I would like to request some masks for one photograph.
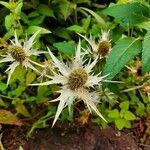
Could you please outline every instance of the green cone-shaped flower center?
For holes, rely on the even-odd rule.
[[[21,47],[17,46],[11,46],[10,49],[11,56],[17,61],[19,61],[21,64],[26,58],[27,57],[25,52]]]
[[[83,68],[78,68],[80,69],[76,69],[71,72],[68,79],[68,84],[70,89],[72,90],[76,90],[81,87],[83,87],[86,82],[88,78],[88,74],[87,73]]]

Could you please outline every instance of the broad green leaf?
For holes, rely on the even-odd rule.
[[[40,4],[37,9],[38,12],[43,15],[51,17],[55,17],[54,14],[53,10],[47,5],[43,4]]]
[[[65,55],[70,56],[74,56],[75,52],[75,43],[71,41],[67,42],[62,42],[54,43],[53,46],[57,48],[59,51],[64,53]]]
[[[103,18],[93,11],[87,8],[81,7],[79,8],[82,9],[85,11],[86,11],[92,15],[101,26],[102,28],[106,28],[107,27],[106,23]]]
[[[116,119],[115,122],[116,127],[120,130],[121,130],[125,127],[126,121],[125,119]]]
[[[22,124],[22,123],[17,116],[9,111],[2,109],[0,109],[0,124],[4,124],[15,125],[21,126]]]
[[[139,39],[127,38],[123,38],[116,42],[116,44],[112,49],[106,60],[106,63],[104,67],[104,71],[103,74],[105,75],[109,74],[108,78],[110,79],[114,78],[116,74],[118,74],[123,67],[138,54],[140,53],[142,46],[142,44],[140,40]]]
[[[47,29],[37,26],[31,26],[26,30],[27,34],[33,34],[38,31],[40,31],[40,34],[47,34],[52,32]]]
[[[124,114],[124,118],[127,120],[135,120],[136,119],[135,115],[131,112],[130,111],[126,111]]]
[[[150,31],[145,35],[143,43],[142,58],[142,71],[143,73],[150,72]]]
[[[119,106],[122,110],[128,110],[129,108],[129,101],[123,101],[125,102],[121,102]]]
[[[8,31],[12,26],[14,22],[14,18],[13,14],[10,13],[10,14],[5,17],[5,26]]]
[[[77,25],[73,25],[67,28],[67,29],[71,31],[74,31],[80,33],[86,33],[86,30],[81,26]]]
[[[150,9],[146,6],[140,3],[136,2],[134,3],[120,4],[116,4],[112,6],[109,7],[102,12],[108,15],[112,16],[119,21],[122,25],[131,26],[132,26],[138,23],[143,22],[149,19],[150,15]]]
[[[115,110],[112,110],[109,112],[108,117],[116,119],[117,118],[119,118],[119,113],[118,109],[113,109]]]

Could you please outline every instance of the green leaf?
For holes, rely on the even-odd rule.
[[[141,41],[139,39],[127,38],[122,38],[124,39],[120,39],[112,49],[106,60],[106,63],[104,67],[104,71],[103,73],[104,75],[111,74],[107,77],[110,79],[114,78],[116,74],[118,74],[123,67],[138,54],[140,53],[142,46]]]
[[[135,120],[136,119],[135,115],[131,112],[130,111],[126,111],[124,114],[124,118],[127,120]]]
[[[20,66],[16,67],[16,68],[13,73],[10,80],[10,83],[18,80],[22,83],[26,82],[25,81],[25,79],[26,69],[24,67]]]
[[[125,119],[116,119],[115,122],[116,127],[120,130],[121,130],[125,127],[126,121]]]
[[[71,40],[72,39],[70,33],[69,35],[70,31],[68,31],[68,29],[61,27],[57,27],[59,28],[53,29],[53,34],[59,37],[63,38],[67,40]]]
[[[6,84],[2,82],[0,82],[0,91],[5,91],[3,90],[7,89],[7,84]]]
[[[86,33],[86,30],[82,27],[78,25],[73,25],[67,28],[68,30],[80,33]]]
[[[22,6],[23,6],[23,2],[18,2],[15,9],[15,13],[18,15],[20,15]]]
[[[130,129],[131,127],[131,122],[127,120],[126,119],[125,127]]]
[[[86,32],[90,24],[91,20],[91,16],[89,16],[84,20],[83,24],[83,28]]]
[[[115,110],[111,110],[108,115],[108,117],[113,118],[114,119],[119,118],[119,113],[118,109],[113,109]]]
[[[128,26],[132,26],[138,23],[144,22],[145,21],[149,19],[150,15],[150,9],[146,6],[140,3],[136,2],[136,3],[118,4],[114,4],[116,5],[111,6],[103,11],[106,14],[112,16],[117,19],[121,24],[122,22],[122,25]]]
[[[14,17],[11,13],[5,17],[5,26],[8,31],[12,26],[14,22]]]
[[[18,113],[19,113],[26,117],[30,117],[31,116],[26,107],[22,104],[19,104],[15,105],[15,107]]]
[[[142,57],[142,71],[143,73],[150,72],[150,31],[148,32],[147,33],[144,38],[143,44]]]
[[[47,5],[43,4],[40,4],[37,9],[38,12],[43,15],[51,17],[55,17],[54,14],[53,10]]]
[[[106,28],[107,27],[106,23],[103,18],[93,11],[87,8],[81,7],[80,8],[80,9],[84,9],[82,10],[89,12],[94,18],[95,16],[96,21],[102,26],[100,27]]]
[[[75,43],[71,41],[67,42],[62,42],[54,43],[53,46],[57,48],[59,51],[64,53],[65,55],[70,56],[74,56],[75,52]]]
[[[36,77],[36,73],[34,72],[29,71],[26,76],[26,83],[27,85],[33,82]]]
[[[60,4],[59,7],[61,12],[64,17],[65,21],[67,19],[74,9],[76,9],[76,4],[70,2],[66,0],[62,0],[61,2],[60,0]]]
[[[0,4],[6,7],[6,8],[10,9],[10,7],[9,3],[2,1],[0,1]]]
[[[40,31],[40,34],[47,34],[52,32],[47,29],[37,26],[31,26],[26,30],[27,34],[33,34],[38,31]]]
[[[123,101],[125,102],[121,102],[119,106],[122,110],[128,110],[129,108],[129,101]]]
[[[140,23],[136,25],[137,27],[142,28],[146,30],[150,30],[150,21],[147,21]]]

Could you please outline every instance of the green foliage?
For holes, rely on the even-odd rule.
[[[150,72],[150,50],[149,49],[150,45],[150,41],[149,43],[150,39],[150,32],[149,32],[145,35],[143,43],[142,58],[142,71],[143,73]]]
[[[109,7],[102,12],[108,15],[112,16],[120,23],[124,26],[128,26],[130,27],[138,23],[145,22],[143,21],[148,21],[150,10],[148,6],[147,8],[147,6],[137,2],[133,3],[121,4],[115,4]]]
[[[109,83],[102,82],[100,85],[86,89],[97,94],[97,100],[102,104],[97,104],[97,108],[108,122],[107,123],[97,116],[91,116],[91,121],[106,128],[112,122],[120,130],[127,128],[132,128],[132,122],[141,117],[146,117],[150,112],[150,80],[149,76],[150,68],[150,41],[150,4],[144,1],[132,0],[119,0],[115,3],[111,3],[109,6],[100,4],[95,1],[85,0],[46,0],[42,1],[36,0],[31,0],[25,1],[21,0],[8,2],[4,1],[0,1],[1,8],[0,12],[1,16],[0,20],[1,26],[0,30],[1,34],[0,41],[0,60],[11,51],[10,46],[10,40],[13,41],[15,31],[21,45],[25,41],[26,37],[31,37],[35,32],[40,31],[35,40],[33,45],[33,49],[36,53],[37,50],[47,52],[40,55],[31,57],[31,60],[35,62],[33,66],[37,71],[26,68],[21,64],[16,68],[11,77],[9,85],[6,84],[10,70],[5,70],[12,64],[5,62],[0,64],[0,124],[23,125],[22,119],[26,119],[28,123],[33,123],[29,129],[28,136],[30,137],[36,129],[47,127],[54,117],[56,113],[56,107],[58,103],[50,103],[52,99],[56,98],[60,95],[56,92],[61,90],[60,85],[32,86],[28,84],[50,81],[52,76],[59,73],[57,69],[51,63],[51,59],[48,55],[47,46],[51,49],[55,56],[64,61],[69,67],[71,66],[68,60],[73,60],[76,50],[76,46],[80,38],[82,48],[82,56],[84,56],[84,65],[95,60],[98,55],[98,61],[91,73],[96,74],[102,71],[102,75],[108,75],[107,78],[101,79],[107,82],[110,80],[123,81],[123,83]],[[60,117],[60,121],[74,121],[75,116],[78,121],[79,112],[85,111],[82,103],[75,101],[75,109],[71,106],[64,109]],[[101,42],[106,40],[111,44],[111,48],[104,58],[100,59],[97,51]],[[93,40],[91,45],[84,39],[78,35],[78,32],[89,39]],[[109,38],[104,37],[104,31],[109,31]],[[97,49],[92,48],[97,46]]]
[[[102,74],[106,75],[109,74],[109,79],[110,79],[114,78],[116,74],[118,74],[123,67],[131,60],[137,55],[141,52],[142,44],[140,40],[139,39],[127,38],[123,38],[116,42],[116,44],[113,48],[108,56],[107,60],[106,58],[106,63],[104,69],[104,73]]]
[[[131,122],[129,121],[132,121],[136,119],[135,115],[130,111],[129,110],[129,101],[123,101],[125,102],[121,102],[119,106],[120,108],[120,112],[118,109],[114,109],[110,111],[109,110],[108,117],[112,120],[110,121],[114,121],[117,128],[120,130],[124,128],[131,128]]]
[[[74,56],[75,52],[75,43],[71,41],[69,42],[63,42],[55,43],[53,46],[55,47],[61,52],[68,56]]]

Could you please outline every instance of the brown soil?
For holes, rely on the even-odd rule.
[[[7,150],[18,150],[19,145],[23,146],[24,150],[139,150],[139,149],[134,139],[131,134],[115,131],[114,129],[110,127],[106,129],[101,129],[97,126],[91,125],[84,127],[76,127],[75,125],[71,124],[57,124],[54,128],[50,128],[42,129],[36,132],[31,138],[27,140],[25,135],[26,131],[20,127],[5,126],[3,129],[3,137],[2,141],[4,146]],[[147,150],[149,149],[144,149]]]

